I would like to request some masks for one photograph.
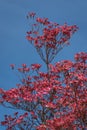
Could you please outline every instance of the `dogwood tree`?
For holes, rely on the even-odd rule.
[[[65,23],[64,25],[60,25],[56,23],[52,22],[49,21],[48,18],[38,18],[34,12],[28,14],[27,18],[32,20],[30,26],[31,28],[27,33],[26,39],[32,44],[41,58],[44,62],[47,68],[47,72],[42,72],[41,69],[41,65],[37,63],[38,64],[32,64],[29,66],[25,64],[22,64],[20,68],[17,69],[17,70],[20,75],[20,80],[21,82],[17,84],[17,88],[13,88],[9,90],[4,90],[0,87],[0,104],[6,107],[13,109],[13,108],[21,110],[23,110],[24,113],[21,115],[17,112],[14,113],[13,116],[9,115],[5,115],[5,120],[1,121],[1,125],[6,126],[6,130],[76,130],[81,129],[86,130],[87,128],[87,73],[87,53],[83,52],[77,53],[75,56],[75,61],[73,62],[69,60],[65,60],[52,64],[52,62],[54,58],[63,47],[69,45],[69,40],[73,34],[77,31],[78,27],[75,25],[70,26]],[[10,66],[14,72],[15,70],[16,72],[16,67],[13,63]]]

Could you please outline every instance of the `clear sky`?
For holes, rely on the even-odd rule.
[[[76,24],[79,28],[78,32],[75,33],[70,40],[71,44],[70,46],[64,48],[56,57],[54,61],[55,62],[60,60],[67,59],[73,60],[74,54],[78,52],[84,51],[87,52],[87,46],[86,41],[87,43],[87,0],[0,0],[0,87],[6,89],[6,90],[15,87],[17,82],[19,81],[17,76],[12,72],[9,66],[12,63],[17,64],[15,65],[19,66],[23,63],[25,63],[29,65],[32,63],[40,63],[44,65],[40,58],[33,47],[32,47],[26,39],[26,33],[28,30],[29,26],[28,22],[26,18],[27,13],[32,11],[37,13],[39,17],[48,17],[50,21],[53,21],[58,23],[62,25],[66,22],[70,25]],[[12,110],[8,111],[8,110],[2,107],[0,107],[0,111],[2,111],[0,115],[0,121],[3,117],[3,114],[7,114],[6,113],[10,114]],[[3,127],[2,130],[6,130]]]

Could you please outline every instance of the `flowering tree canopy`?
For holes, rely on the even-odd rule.
[[[24,64],[19,68],[17,70],[20,75],[20,79],[21,83],[17,84],[17,88],[13,88],[9,90],[4,90],[0,87],[0,104],[6,107],[14,108],[17,109],[25,111],[25,113],[21,115],[20,116],[18,112],[15,112],[13,116],[9,115],[5,115],[5,120],[1,121],[1,125],[6,126],[6,130],[77,130],[78,128],[83,129],[87,129],[87,74],[87,53],[83,52],[77,53],[75,56],[75,61],[73,62],[69,60],[65,60],[58,62],[54,64],[51,63],[54,58],[57,54],[64,46],[68,44],[68,41],[72,35],[77,29],[77,25],[69,26],[66,23],[62,26],[56,23],[51,22],[46,18],[38,18],[35,13],[29,13],[27,17],[28,18],[32,18],[30,19],[35,20],[35,23],[31,26],[32,28],[33,29],[28,32],[27,33],[27,40],[31,42],[34,46],[39,54],[41,58],[45,63],[47,67],[47,72],[42,72],[40,68],[41,68],[41,64],[32,64],[29,66],[25,64]],[[16,67],[13,63],[9,66],[14,70]]]
[[[27,37],[26,37],[29,42],[33,44],[41,58],[46,64],[48,68],[48,64],[51,63],[54,58],[57,54],[64,46],[69,44],[69,39],[71,38],[72,34],[76,32],[78,28],[76,25],[74,25],[70,26],[65,23],[63,26],[62,24],[62,26],[57,23],[53,22],[51,22],[47,19],[49,18],[41,18],[37,17],[35,13],[31,12],[32,13],[28,13],[27,18],[32,21],[33,24],[30,24],[31,29],[27,32]]]

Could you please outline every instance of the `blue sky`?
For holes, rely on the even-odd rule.
[[[15,87],[16,85],[19,81],[17,77],[11,70],[9,66],[11,63],[15,63],[18,67],[19,66],[23,63],[25,63],[29,65],[32,63],[40,63],[44,65],[43,60],[42,62],[40,58],[36,52],[36,51],[29,43],[26,39],[26,32],[28,31],[29,25],[28,27],[28,22],[26,18],[27,13],[33,11],[37,13],[39,17],[47,17],[52,21],[56,22],[62,25],[66,22],[70,25],[76,24],[79,28],[78,32],[75,33],[70,40],[71,44],[70,46],[64,48],[56,57],[54,61],[55,62],[60,60],[67,59],[73,60],[74,54],[78,52],[85,51],[86,53],[87,49],[87,43],[86,45],[87,36],[87,13],[86,15],[87,9],[87,0],[0,0],[0,87],[6,89],[6,90]],[[3,117],[3,114],[9,113],[10,115],[10,111],[14,111],[12,110],[8,111],[8,110],[2,107],[0,107],[0,111],[2,111],[0,117],[0,121]]]

